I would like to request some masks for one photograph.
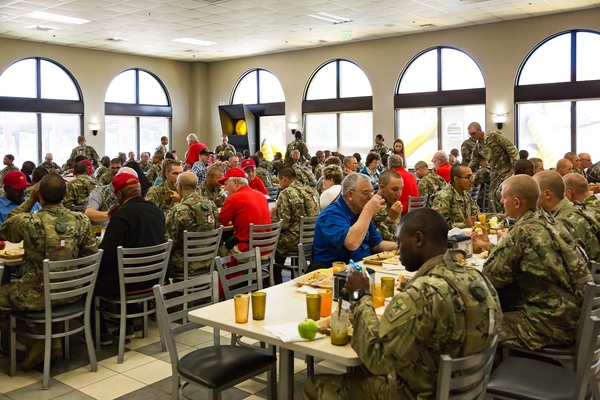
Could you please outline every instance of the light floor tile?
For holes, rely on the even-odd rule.
[[[154,361],[136,368],[125,372],[122,374],[124,375],[142,382],[147,385],[150,385],[161,380],[172,376],[172,371],[170,363],[160,360],[156,360]]]
[[[50,378],[47,390],[42,390],[42,385],[40,381],[8,393],[6,396],[13,400],[29,400],[33,399],[40,400],[49,400],[73,392],[77,391],[71,387]]]
[[[43,376],[41,373],[33,370],[28,372],[23,372],[17,365],[17,371],[16,375],[12,377],[8,376],[9,360],[8,358],[2,357],[0,360],[0,393],[7,393],[11,391],[19,389],[42,380]]]
[[[237,388],[244,391],[249,393],[254,394],[262,390],[266,387],[266,384],[259,382],[256,381],[252,379],[249,379],[236,385],[234,386]]]
[[[343,366],[337,363],[332,362],[327,360],[324,360],[317,364],[320,366],[334,370],[344,373],[346,372],[346,367]]]
[[[295,374],[304,370],[307,368],[307,364],[306,364],[305,360],[295,358],[293,359],[294,367],[294,374]]]
[[[137,337],[134,339],[125,344],[125,348],[132,349],[137,349],[160,341],[160,336],[150,334],[145,338],[141,337]]]
[[[156,358],[134,351],[131,351],[124,354],[124,362],[121,364],[117,364],[118,356],[116,355],[101,361],[98,364],[117,372],[122,373],[131,369],[140,367],[142,365],[152,362],[156,360]]]
[[[99,365],[97,372],[91,372],[89,365],[53,377],[57,380],[76,389],[89,385],[108,378],[117,374],[117,372]]]
[[[250,396],[245,398],[244,400],[264,400],[264,398],[254,395],[252,395]]]
[[[118,374],[109,378],[84,387],[78,390],[84,393],[99,400],[111,400],[137,390],[145,386],[143,383],[123,375]]]

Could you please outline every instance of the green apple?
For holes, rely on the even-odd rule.
[[[311,319],[305,319],[305,320],[299,323],[298,326],[298,330],[299,334],[302,338],[311,340],[312,339],[316,336],[317,332],[317,325],[315,321]]]

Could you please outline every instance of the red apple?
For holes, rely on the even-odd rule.
[[[3,250],[5,247],[5,243],[4,241],[0,241],[0,250]]]

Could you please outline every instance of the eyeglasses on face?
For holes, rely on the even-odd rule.
[[[372,196],[374,193],[374,191],[372,190],[356,191],[358,190],[351,190],[351,191],[360,193],[364,195],[365,196]]]
[[[459,176],[457,177],[470,180],[474,179],[474,175],[472,174],[468,174],[470,175],[463,176]]]

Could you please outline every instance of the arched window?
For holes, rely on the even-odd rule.
[[[516,105],[517,121],[517,142],[519,148],[529,150],[530,156],[541,158],[547,168],[555,166],[557,161],[568,151],[589,153],[594,161],[600,160],[600,136],[597,131],[600,124],[600,80],[600,58],[597,53],[600,46],[600,34],[596,32],[577,30],[560,33],[548,38],[535,47],[524,60],[517,76],[514,96]]]
[[[394,100],[396,112],[396,138],[403,139],[407,160],[405,162],[407,166],[412,166],[418,161],[429,162],[436,151],[442,149],[449,153],[452,148],[460,148],[462,142],[468,138],[467,125],[474,121],[485,124],[485,85],[483,76],[478,66],[470,56],[459,50],[447,47],[437,47],[424,51],[413,58],[401,73]]]
[[[51,60],[35,57],[18,61],[8,67],[0,76],[0,154],[13,154],[15,158],[15,165],[20,166],[25,161],[32,161],[39,165],[46,153],[52,153],[56,163],[64,163],[70,155],[71,149],[76,146],[78,136],[82,134],[82,116],[84,108],[80,88],[71,74],[63,67]]]
[[[307,86],[302,107],[304,118],[304,126],[307,145],[312,155],[318,150],[327,150],[338,151],[344,154],[351,154],[355,152],[366,154],[372,146],[373,138],[372,92],[370,83],[365,73],[360,67],[348,60],[336,59],[327,62],[319,67],[312,76]]]
[[[105,99],[105,154],[115,158],[119,152],[135,151],[139,160],[141,151],[153,153],[159,144],[162,136],[167,136],[171,144],[171,123],[172,111],[170,99],[167,91],[162,82],[152,73],[137,68],[123,71],[113,79],[108,88]]]
[[[257,142],[266,159],[271,160],[275,152],[285,152],[285,96],[281,85],[277,77],[267,70],[258,68],[245,72],[239,79],[234,88],[230,104],[243,104],[256,116],[256,130],[259,136]]]

